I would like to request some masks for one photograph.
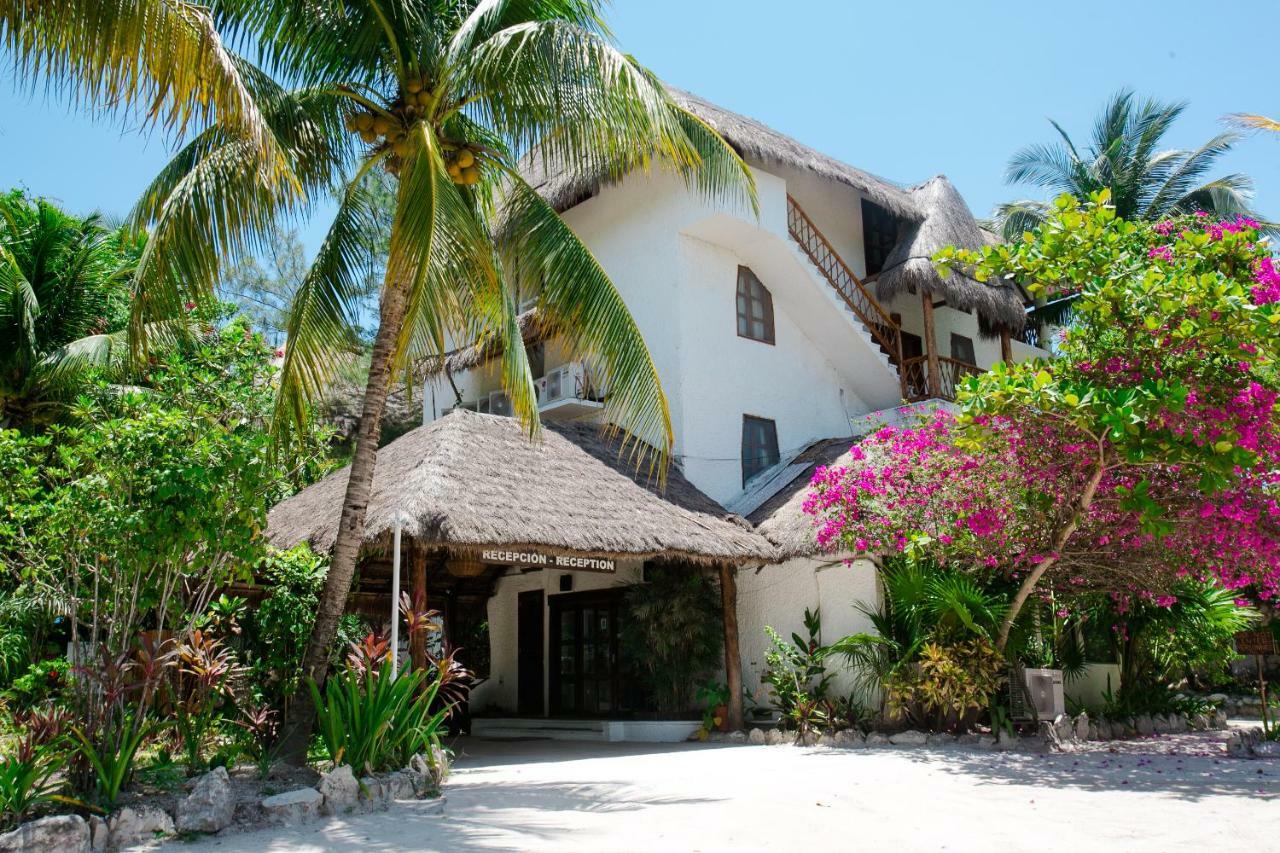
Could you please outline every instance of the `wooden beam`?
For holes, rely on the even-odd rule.
[[[1011,334],[1009,330],[1006,328],[1000,330],[1001,359],[1007,365],[1013,365],[1013,360]]]
[[[743,704],[743,689],[737,613],[736,567],[726,563],[719,567],[722,599],[726,681],[729,694],[728,709],[728,722],[730,731],[739,731],[745,728]]]
[[[924,333],[924,342],[927,358],[927,392],[929,396],[937,398],[942,397],[940,366],[936,337],[936,333],[934,317],[934,308],[931,294],[922,291],[922,309]]]
[[[427,552],[425,547],[414,540],[411,550],[410,585],[410,598],[415,609],[427,610]],[[412,668],[416,670],[425,669],[427,665],[426,646],[426,630],[418,630],[410,637],[410,656]]]

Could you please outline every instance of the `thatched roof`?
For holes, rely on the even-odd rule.
[[[669,91],[677,103],[703,120],[724,137],[746,161],[764,166],[779,165],[804,171],[844,184],[904,220],[918,221],[922,214],[906,191],[891,182],[841,162],[772,129],[756,120],[724,109],[684,91],[669,87]],[[583,201],[601,185],[616,181],[622,177],[597,174],[571,175],[535,155],[525,157],[522,168],[525,179],[558,210],[563,211]]]
[[[981,283],[956,272],[944,279],[930,260],[939,249],[949,246],[978,250],[988,243],[986,235],[978,225],[961,196],[945,176],[940,175],[909,190],[910,195],[925,217],[921,223],[904,225],[901,238],[887,258],[876,283],[877,297],[883,302],[910,289],[942,297],[950,306],[963,310],[976,310],[984,329],[1006,328],[1015,333],[1025,325],[1025,307],[1018,289],[1010,283]]]
[[[365,545],[379,544],[401,519],[403,533],[421,542],[464,548],[477,547],[538,548],[558,553],[621,557],[680,557],[706,562],[744,562],[773,559],[773,546],[692,485],[672,467],[664,492],[646,478],[647,466],[637,474],[628,454],[619,456],[620,441],[606,439],[597,425],[546,423],[541,440],[531,441],[517,420],[457,410],[394,441],[379,451],[366,522]],[[321,552],[333,548],[349,471],[345,467],[276,506],[269,514],[267,535],[273,545],[284,549],[305,541]]]
[[[815,469],[819,467],[852,463],[849,451],[858,438],[842,437],[822,440],[814,443],[794,458],[795,463],[809,462],[804,471],[799,471],[792,481],[749,515],[747,520],[778,549],[780,559],[814,555],[820,553],[815,537],[814,519],[802,510]]]

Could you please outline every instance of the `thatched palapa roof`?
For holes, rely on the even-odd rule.
[[[678,104],[707,123],[731,144],[745,160],[765,166],[780,165],[811,173],[847,186],[904,220],[918,221],[922,214],[908,193],[895,184],[842,162],[807,146],[753,119],[724,109],[687,92],[669,87],[670,94]],[[590,196],[599,186],[619,180],[623,176],[596,174],[571,174],[533,154],[525,158],[521,168],[525,178],[556,210],[566,210]]]
[[[797,474],[791,482],[763,504],[749,514],[748,521],[777,548],[779,560],[812,555],[821,553],[816,541],[813,517],[805,513],[802,508],[809,491],[809,486],[816,467],[849,464],[853,461],[849,451],[859,438],[841,437],[816,441],[795,457],[793,463],[808,462],[808,467]]]
[[[674,467],[669,471],[665,491],[646,479],[647,465],[637,475],[630,454],[619,455],[620,441],[606,439],[597,425],[546,423],[541,439],[531,441],[516,419],[457,410],[394,441],[379,451],[366,521],[365,545],[380,543],[400,520],[404,534],[422,542],[461,549],[480,547],[535,548],[561,553],[615,557],[680,557],[697,561],[738,563],[772,560],[773,546],[692,485]],[[275,547],[288,548],[305,541],[321,552],[333,548],[350,468],[343,468],[274,507],[268,517],[268,538]]]
[[[909,190],[915,205],[925,214],[922,222],[904,225],[899,241],[887,258],[876,283],[876,295],[882,302],[911,289],[943,298],[950,306],[963,310],[976,310],[984,330],[992,334],[1002,327],[1016,333],[1025,325],[1025,308],[1019,289],[1011,283],[981,283],[956,272],[944,279],[930,260],[937,251],[947,246],[978,250],[988,243],[986,233],[979,227],[960,194],[945,176],[939,175]]]

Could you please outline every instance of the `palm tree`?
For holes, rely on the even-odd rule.
[[[1066,192],[1080,199],[1107,188],[1118,215],[1129,220],[1152,220],[1199,210],[1222,216],[1247,213],[1253,182],[1243,174],[1231,174],[1205,181],[1219,158],[1230,150],[1240,136],[1230,131],[1218,134],[1193,151],[1160,149],[1161,141],[1187,106],[1183,103],[1164,103],[1151,99],[1137,102],[1133,93],[1124,89],[1112,97],[1096,120],[1088,147],[1081,151],[1058,122],[1049,120],[1060,139],[1056,143],[1031,145],[1017,152],[1007,164],[1006,181],[1012,184],[1026,183],[1049,191],[1054,197]],[[1000,205],[994,213],[994,224],[1005,240],[1013,240],[1042,223],[1049,208],[1047,201],[1019,200]]]
[[[501,348],[500,372],[515,412],[536,434],[536,395],[517,323],[517,294],[538,293],[538,310],[575,351],[601,365],[607,385],[606,417],[662,468],[673,439],[668,408],[646,346],[608,275],[557,213],[521,175],[521,156],[553,166],[584,186],[663,162],[710,199],[755,207],[755,188],[744,161],[709,126],[677,105],[657,78],[614,47],[595,0],[213,0],[210,13],[225,41],[262,59],[261,70],[223,46],[217,30],[206,33],[222,60],[216,72],[188,83],[187,95],[232,79],[237,93],[214,125],[194,137],[152,183],[131,216],[150,235],[138,266],[131,336],[141,346],[189,300],[208,300],[227,257],[254,250],[282,215],[304,211],[309,200],[337,187],[340,207],[291,308],[275,428],[281,432],[316,399],[357,342],[354,304],[370,256],[363,235],[371,229],[371,185],[379,169],[397,179],[396,198],[360,426],[326,586],[303,662],[303,674],[323,683],[338,622],[348,596],[361,544],[383,410],[392,376],[406,375],[418,359],[441,356],[450,341],[488,338]],[[71,80],[120,63],[120,53],[98,47],[87,9],[191,8],[171,0],[0,1],[0,20],[13,29],[7,41],[32,70]],[[304,692],[286,724],[285,757],[303,759],[314,711]],[[149,65],[126,62],[135,78]]]
[[[119,231],[108,231],[97,214],[78,220],[44,199],[30,200],[17,190],[0,197],[0,427],[27,425],[54,419],[64,403],[79,390],[90,368],[120,362],[124,349],[123,322],[128,304],[128,281],[136,252]]]

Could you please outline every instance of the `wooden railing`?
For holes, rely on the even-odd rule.
[[[793,239],[798,243],[812,263],[821,271],[829,283],[895,364],[900,363],[900,329],[867,290],[864,285],[840,257],[823,234],[793,198],[788,194],[788,228]]]
[[[947,357],[939,357],[939,387],[936,394],[930,393],[928,379],[928,356],[920,356],[905,360],[901,369],[905,398],[911,402],[936,397],[948,400],[955,400],[957,386],[970,376],[980,375],[983,371],[976,365]]]

